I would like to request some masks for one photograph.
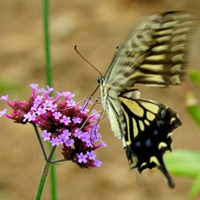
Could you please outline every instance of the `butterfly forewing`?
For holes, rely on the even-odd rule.
[[[152,16],[143,22],[132,32],[119,49],[105,75],[99,79],[101,93],[102,107],[107,111],[110,121],[112,130],[115,136],[122,140],[123,146],[125,150],[131,169],[137,168],[141,172],[147,168],[151,169],[155,167],[159,168],[166,178],[170,187],[174,187],[173,182],[163,162],[163,155],[167,150],[171,151],[171,145],[172,141],[171,137],[172,131],[181,125],[178,115],[171,109],[165,105],[151,100],[140,99],[140,93],[134,84],[141,83],[156,86],[160,86],[177,85],[181,83],[184,74],[186,62],[186,48],[191,30],[194,25],[194,21],[190,13],[176,11],[174,12],[168,12]]]
[[[194,25],[194,21],[191,14],[183,12],[169,12],[152,16],[145,20],[130,34],[118,51],[105,75],[105,82],[108,84],[114,85],[119,92],[123,92],[131,89],[135,83],[140,83],[160,86],[175,85],[180,84],[183,76],[186,62],[186,58],[185,53],[189,35]]]

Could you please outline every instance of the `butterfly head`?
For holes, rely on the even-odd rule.
[[[98,80],[99,85],[103,85],[104,81],[104,77],[99,77]]]

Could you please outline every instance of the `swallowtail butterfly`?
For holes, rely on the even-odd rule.
[[[179,11],[173,11],[151,16],[142,22],[128,37],[119,49],[113,59],[104,77],[100,77],[98,81],[100,86],[102,106],[106,110],[109,117],[112,130],[114,134],[117,138],[121,139],[130,165],[130,170],[137,168],[141,173],[144,169],[157,167],[165,176],[170,187],[174,189],[174,184],[167,170],[163,161],[163,155],[167,150],[171,151],[171,145],[172,141],[171,137],[172,131],[182,124],[176,112],[164,104],[149,100],[140,98],[140,93],[135,85],[137,83],[150,85],[148,86],[165,87],[171,85],[180,85],[184,74],[186,62],[185,54],[188,41],[191,31],[194,25],[194,19],[190,13]]]

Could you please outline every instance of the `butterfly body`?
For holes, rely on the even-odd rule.
[[[151,169],[155,167],[161,170],[168,182],[169,186],[173,188],[174,184],[167,170],[163,161],[163,155],[167,150],[171,151],[171,145],[172,141],[171,137],[172,131],[182,124],[178,116],[172,109],[165,105],[154,101],[140,98],[140,93],[135,84],[145,84],[151,86],[162,87],[166,87],[170,85],[178,85],[181,83],[185,70],[186,61],[185,54],[188,41],[188,37],[194,24],[192,17],[189,13],[178,11],[174,11],[152,16],[140,24],[128,37],[119,49],[112,61],[104,77],[99,78],[98,82],[100,86],[102,106],[107,113],[110,120],[111,128],[115,136],[122,141],[131,170],[137,167],[140,172],[147,168]]]

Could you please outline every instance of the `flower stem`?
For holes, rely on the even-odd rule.
[[[43,190],[46,179],[46,178],[48,174],[50,163],[48,163],[46,162],[44,167],[43,170],[39,185],[37,193],[35,200],[40,200],[42,195]]]
[[[51,165],[51,167],[50,170],[53,166],[54,168],[54,165],[52,165],[51,164],[51,160],[54,154],[56,147],[53,147],[51,150],[49,155],[45,163],[41,177],[37,193],[36,198],[36,200],[40,200],[42,195],[43,190],[47,175],[48,175],[48,173],[50,165]],[[51,170],[50,171],[51,173]]]
[[[50,45],[49,27],[49,0],[43,0],[43,16],[44,32],[45,52],[46,68],[45,67],[46,75],[46,81],[48,86],[52,87],[52,75],[51,62]]]
[[[43,0],[43,15],[44,33],[45,50],[46,66],[46,81],[48,86],[51,87],[52,87],[52,74],[51,63],[50,46],[49,28],[49,0]],[[56,185],[55,168],[53,164],[51,168],[50,169],[51,190],[51,198],[52,200],[56,200]]]
[[[33,123],[33,126],[35,130],[39,143],[43,153],[45,160],[46,161],[47,161],[47,157],[46,152],[44,148],[44,146],[41,140],[41,138],[38,131],[37,127],[35,123]]]

